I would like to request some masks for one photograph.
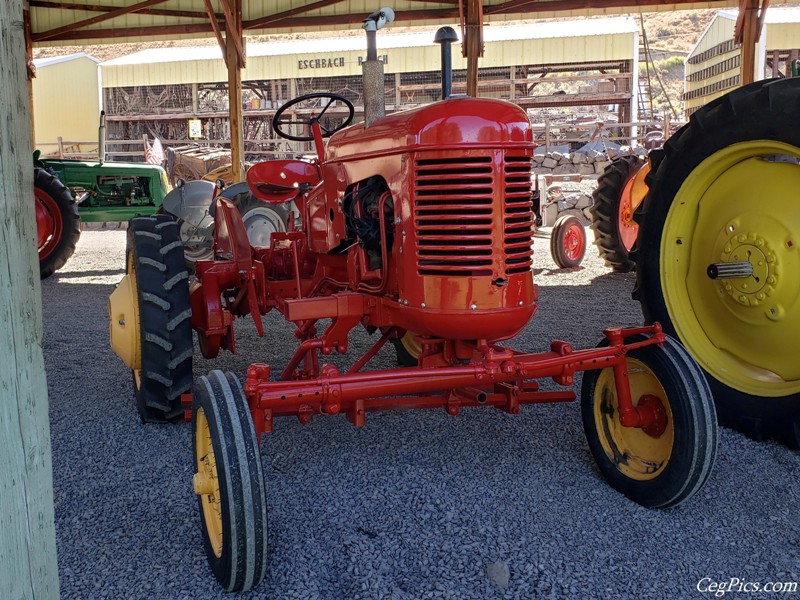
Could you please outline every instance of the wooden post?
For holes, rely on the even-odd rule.
[[[58,136],[57,139],[57,146],[58,158],[63,160],[64,156],[64,147],[63,140],[62,136]]]
[[[545,117],[545,148],[547,155],[550,151],[550,122],[549,117]]]
[[[192,117],[196,116],[199,111],[198,88],[198,84],[193,82],[192,87]]]
[[[0,447],[3,453],[0,474],[0,598],[29,599],[59,598],[59,586],[56,557],[51,452],[46,381],[42,348],[42,313],[35,226],[30,127],[26,74],[22,0],[7,0],[0,3],[0,77],[0,88],[0,176],[4,189],[0,199],[0,255],[4,258],[0,272],[0,347],[4,351],[0,363]]]
[[[758,27],[758,16],[759,0],[741,0],[740,5],[740,11],[744,10],[741,20],[742,25],[741,34],[741,52],[740,85],[744,86],[755,81],[755,59],[756,45],[759,36]]]
[[[244,163],[243,118],[241,80],[241,71],[242,65],[240,61],[236,38],[239,37],[239,46],[241,46],[242,29],[241,16],[242,18],[241,0],[232,0],[231,4],[236,22],[228,30],[226,36],[226,53],[228,70],[229,107],[232,171],[232,177],[235,182],[243,181],[245,176]]]

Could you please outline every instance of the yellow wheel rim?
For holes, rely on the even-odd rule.
[[[654,479],[666,468],[670,458],[674,442],[674,428],[671,408],[665,390],[653,372],[641,361],[628,357],[627,362],[632,397],[635,406],[646,395],[653,396],[659,399],[666,415],[666,429],[656,438],[640,428],[622,426],[619,420],[618,402],[613,371],[609,368],[603,369],[599,375],[593,400],[595,427],[603,450],[608,458],[622,474],[631,479],[642,481]]]
[[[216,463],[209,424],[203,409],[197,408],[195,418],[195,444],[196,460],[198,472],[194,476],[194,482],[195,494],[201,497],[202,513],[206,530],[213,550],[217,558],[222,557],[223,537],[223,531],[221,497]]]
[[[135,264],[133,254],[129,252],[126,258],[126,274],[109,298],[108,303],[110,338],[112,349],[134,373],[134,379],[140,375],[141,365],[141,352],[140,323],[138,299],[138,291]]]
[[[785,161],[786,157],[800,158],[800,148],[774,141],[758,140],[733,145],[720,150],[701,163],[684,182],[672,203],[664,225],[661,247],[661,283],[667,309],[678,336],[690,352],[713,377],[728,386],[750,395],[778,397],[800,392],[800,281],[796,275],[800,270],[800,167]],[[753,265],[753,276],[746,278],[711,280],[705,272],[709,264],[746,261]]]
[[[422,347],[417,338],[417,334],[407,331],[400,340],[405,349],[413,358],[418,359],[422,352]]]

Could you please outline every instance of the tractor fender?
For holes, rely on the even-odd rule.
[[[175,217],[196,227],[200,227],[203,223],[204,218],[209,214],[213,216],[213,210],[215,183],[203,180],[193,180],[171,190],[163,200],[162,209]]]

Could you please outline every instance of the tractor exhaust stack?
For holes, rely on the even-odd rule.
[[[384,72],[383,63],[377,58],[377,51],[376,32],[387,24],[393,22],[395,17],[394,12],[391,8],[385,7],[368,16],[364,21],[363,27],[366,31],[367,37],[367,59],[362,65],[362,71],[364,91],[364,110],[365,128],[367,128],[374,122],[385,115],[385,103]]]
[[[452,93],[452,68],[451,43],[458,41],[458,37],[455,31],[452,27],[446,26],[438,29],[435,35],[434,42],[441,45],[442,96],[443,100],[447,99]]]
[[[106,117],[104,109],[100,115],[100,122],[98,136],[98,160],[101,165],[104,163],[106,151],[106,137],[105,133],[106,129]]]

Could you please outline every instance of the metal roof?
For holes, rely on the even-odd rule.
[[[484,42],[596,36],[601,35],[632,34],[638,32],[638,27],[633,17],[604,18],[507,26],[497,25],[484,27]],[[247,57],[274,56],[302,54],[319,51],[362,51],[366,46],[363,32],[337,37],[279,41],[247,44]],[[222,53],[218,46],[152,48],[103,62],[102,66],[115,66],[189,61],[222,60]],[[431,46],[434,28],[410,33],[392,33],[388,29],[379,33],[378,44],[380,49],[423,47]]]
[[[101,62],[94,57],[86,53],[75,53],[67,55],[55,57],[36,59],[34,59],[33,63],[35,67],[39,68],[70,61],[85,58],[99,64]]]
[[[129,0],[113,2],[98,0],[29,0],[32,38],[35,45],[61,45],[83,43],[106,43],[138,41],[145,39],[181,39],[212,36],[213,32],[203,0],[153,0],[145,3]],[[360,27],[362,20],[380,5],[373,0],[245,0],[243,4],[243,27],[246,34],[354,29]],[[675,0],[670,3],[660,0],[482,0],[482,22],[488,23],[538,18],[625,14],[643,11],[671,11],[675,10],[721,8],[738,5],[737,0]],[[459,20],[459,6],[464,0],[395,0],[389,3],[395,11],[398,25],[430,25],[451,24]],[[217,12],[215,19],[223,24],[226,15]],[[786,4],[789,0],[773,0],[772,4]]]

